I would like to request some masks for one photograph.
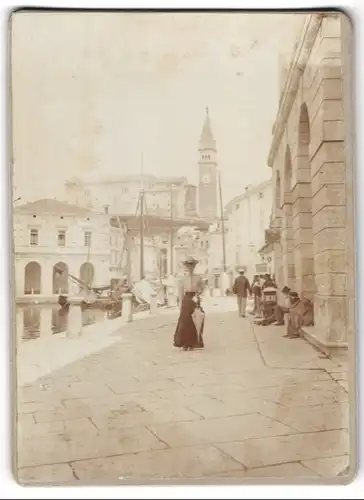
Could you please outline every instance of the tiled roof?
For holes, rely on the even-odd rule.
[[[88,209],[83,207],[54,199],[41,199],[33,202],[30,202],[20,206],[16,207],[15,211],[19,212],[28,213],[35,213],[69,215],[86,215],[91,213],[92,211]]]
[[[118,182],[122,183],[137,182],[137,183],[141,182],[141,174],[133,174],[121,176],[119,175],[110,175],[96,174],[91,174],[80,179],[68,181],[68,184],[71,184],[72,182],[81,184],[104,184]],[[183,176],[175,177],[160,177],[148,174],[143,175],[144,182],[152,182],[156,184],[160,184],[165,183],[167,184],[187,182],[187,178]]]

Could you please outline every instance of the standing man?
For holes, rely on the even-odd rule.
[[[255,275],[253,280],[252,287],[251,285],[253,296],[254,294],[254,309],[253,314],[257,315],[255,316],[260,316],[261,314],[261,304],[262,290],[260,282],[259,276]]]
[[[233,292],[236,296],[237,294],[238,312],[240,317],[246,317],[246,310],[247,298],[248,292],[251,297],[251,289],[250,284],[247,278],[245,277],[243,269],[239,269],[239,276],[235,280],[233,287]]]

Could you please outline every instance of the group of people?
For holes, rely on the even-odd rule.
[[[302,334],[301,328],[313,324],[313,305],[311,301],[295,292],[286,286],[280,291],[275,283],[275,279],[268,274],[261,276],[255,276],[251,285],[242,268],[231,289],[237,298],[239,316],[246,317],[247,299],[254,297],[254,308],[253,313],[256,317],[257,323],[263,325],[288,325],[284,337],[291,338],[299,338]],[[186,351],[204,348],[203,336],[205,315],[201,302],[201,296],[204,290],[203,278],[193,273],[198,261],[191,257],[185,260],[184,265],[187,272],[181,281],[179,293],[180,301],[180,312],[174,336],[174,346]],[[267,296],[276,298],[275,299],[265,300]],[[288,320],[285,322],[285,315]]]
[[[285,324],[284,318],[287,317],[286,325],[287,329],[284,337],[289,338],[298,338],[302,336],[302,327],[313,325],[313,305],[311,301],[286,286],[280,291],[275,283],[275,279],[268,274],[258,276],[254,276],[252,286],[246,277],[244,272],[241,268],[233,286],[233,293],[237,296],[238,310],[239,316],[245,317],[246,313],[247,297],[254,298],[254,308],[252,312],[256,318],[256,323],[263,326],[274,324],[278,326]]]
[[[302,336],[302,327],[314,325],[314,314],[313,303],[302,295],[301,296],[296,292],[285,286],[278,295],[278,300],[274,315],[270,318],[268,318],[274,325],[284,325],[284,318],[287,314],[287,330],[284,336],[288,338],[298,338]]]
[[[269,274],[257,276],[255,276],[251,285],[243,269],[240,268],[238,277],[236,278],[231,291],[237,296],[238,310],[239,316],[246,317],[247,299],[250,298],[254,298],[254,307],[252,314],[259,316],[261,315],[263,303],[262,302],[262,296],[263,290],[272,287],[277,288],[274,279]]]

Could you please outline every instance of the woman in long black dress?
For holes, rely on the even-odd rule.
[[[195,258],[190,257],[183,263],[186,268],[187,272],[181,283],[180,292],[180,313],[174,337],[174,346],[182,348],[185,350],[191,350],[195,348],[204,348],[203,335],[204,319],[197,329],[193,317],[196,307],[202,312],[200,296],[203,291],[203,284],[202,280],[198,275],[194,274],[194,270],[198,262]]]

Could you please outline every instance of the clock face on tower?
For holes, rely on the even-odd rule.
[[[202,183],[204,184],[208,184],[210,181],[210,176],[208,174],[204,174],[202,177]]]

